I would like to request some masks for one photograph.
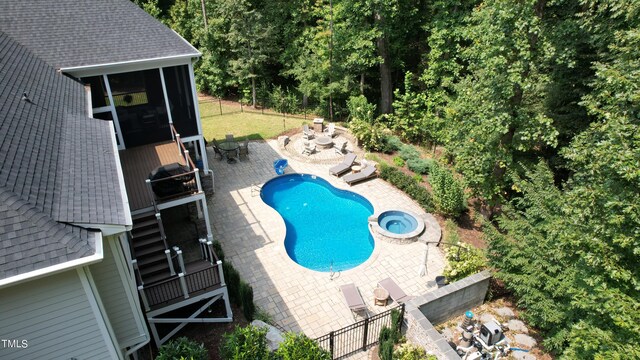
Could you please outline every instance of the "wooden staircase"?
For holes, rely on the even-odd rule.
[[[133,226],[131,231],[133,247],[133,258],[137,259],[137,264],[143,283],[150,283],[166,279],[171,276],[171,272],[165,251],[167,250],[166,241],[161,222],[154,212],[147,212],[133,217]]]

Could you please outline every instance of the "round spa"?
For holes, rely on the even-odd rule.
[[[369,219],[372,229],[385,240],[393,242],[411,242],[416,240],[425,229],[425,224],[423,219],[418,215],[409,211],[393,210],[389,210],[373,216]]]

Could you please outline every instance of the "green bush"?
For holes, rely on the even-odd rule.
[[[427,189],[421,185],[412,177],[403,173],[395,167],[387,166],[381,166],[380,173],[380,177],[406,193],[406,194],[412,198],[427,212],[432,212],[434,208],[433,205],[433,201],[431,195]]]
[[[219,241],[213,241],[212,244],[213,249],[215,253],[219,260],[224,262],[225,256],[224,252]]]
[[[368,151],[383,151],[386,146],[386,138],[385,130],[381,125],[368,123],[364,120],[354,119],[349,122],[349,127],[354,136],[358,139],[359,145]]]
[[[223,272],[225,277],[225,281],[231,302],[237,305],[241,305],[240,302],[240,275],[238,271],[232,266],[230,262],[225,261],[223,264]]]
[[[452,171],[446,167],[441,165],[436,165],[431,170],[429,181],[432,187],[434,202],[437,210],[441,215],[449,217],[458,217],[466,208],[463,184],[458,180],[454,178]]]
[[[391,320],[392,326],[391,328],[393,332],[393,339],[396,343],[400,340],[401,336],[401,329],[402,319],[400,318],[401,312],[397,309],[392,309],[391,314]]]
[[[158,360],[171,360],[185,358],[183,359],[204,360],[208,360],[208,351],[203,344],[187,338],[185,337],[180,337],[163,344],[158,350],[158,354],[155,359]]]
[[[415,181],[419,183],[423,182],[424,179],[423,179],[422,175],[418,174],[414,174],[412,177]]]
[[[462,243],[458,246],[447,246],[445,257],[447,261],[447,265],[442,273],[450,283],[464,278],[479,272],[487,267],[487,259],[483,251],[473,247],[466,243]]]
[[[405,164],[405,162],[401,157],[397,156],[393,158],[393,162],[396,166],[401,167],[403,167]]]
[[[317,342],[309,338],[303,334],[287,333],[284,340],[280,345],[276,352],[276,356],[280,359],[285,360],[331,360],[332,358],[329,352],[321,348]]]
[[[403,144],[400,148],[398,155],[399,156],[404,160],[407,161],[411,159],[420,158],[420,153],[416,147],[412,145],[408,144]]]
[[[424,175],[428,175],[435,163],[432,159],[413,158],[406,161],[407,167],[412,171],[418,174]]]
[[[253,291],[252,287],[243,281],[240,281],[240,299],[243,313],[247,321],[253,321],[255,313],[255,305],[253,301]]]
[[[380,342],[378,352],[379,358],[382,360],[391,360],[393,359],[394,343],[392,340],[387,340],[383,342]]]
[[[375,111],[376,107],[374,104],[370,104],[364,95],[350,97],[347,102],[347,107],[351,121],[356,120],[364,121],[366,123],[370,125],[374,124],[375,116]]]
[[[406,343],[399,346],[393,353],[393,360],[435,360],[438,358],[433,355],[427,355],[425,349],[417,345]]]
[[[298,98],[295,93],[291,92],[288,88],[284,90],[279,86],[275,86],[270,95],[269,98],[272,108],[276,111],[280,113],[286,113],[290,114],[295,113],[299,110],[298,102]]]
[[[220,355],[223,360],[266,360],[271,358],[270,352],[267,343],[266,335],[267,329],[249,325],[245,327],[236,327],[232,333],[224,334],[220,350]]]
[[[404,144],[403,143],[400,139],[400,138],[394,135],[393,135],[386,137],[386,142],[389,150],[391,150],[388,152],[399,151]]]

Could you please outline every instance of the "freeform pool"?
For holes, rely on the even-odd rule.
[[[348,270],[359,265],[368,259],[373,251],[374,241],[368,226],[368,217],[373,214],[373,205],[363,197],[350,191],[337,189],[320,177],[306,174],[288,174],[271,179],[263,185],[261,192],[262,200],[277,211],[283,217],[286,227],[285,246],[287,253],[292,260],[304,267],[321,272]]]

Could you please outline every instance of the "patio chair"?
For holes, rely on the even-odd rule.
[[[335,176],[339,176],[350,170],[357,157],[354,153],[348,153],[344,158],[342,162],[341,163],[334,166],[329,169],[330,174]]]
[[[336,153],[340,154],[344,154],[346,151],[347,143],[345,140],[340,146],[336,145],[333,146],[333,150],[334,149]]]
[[[214,159],[216,155],[219,155],[220,157],[220,161],[223,159],[224,155],[220,149],[219,146],[218,142],[214,139],[213,138],[211,147],[213,148],[214,152]]]
[[[239,156],[240,158],[245,157],[245,158],[248,156],[249,152],[249,140],[247,137],[239,147]]]
[[[233,134],[226,134],[225,137],[225,141],[228,142],[234,142],[235,140]]]
[[[304,148],[302,152],[302,154],[309,156],[314,153],[315,153],[316,149],[316,145],[308,142],[305,142],[304,144]]]
[[[351,311],[355,321],[358,315],[362,316],[366,318],[367,316],[367,308],[365,304],[359,291],[353,283],[342,285],[340,288],[342,292],[348,307]]]
[[[367,165],[362,168],[360,172],[350,174],[346,175],[342,178],[347,184],[352,185],[358,182],[366,180],[372,178],[376,176],[376,167],[373,165]]]
[[[303,127],[303,138],[306,139],[310,139],[314,137],[315,136],[315,132],[309,128],[307,124],[304,124]]]
[[[335,136],[335,124],[333,123],[329,123],[328,127],[325,130],[324,128],[324,132],[326,133],[326,135],[332,138]]]
[[[388,291],[389,295],[396,303],[400,304],[412,299],[413,297],[406,294],[397,284],[394,280],[390,278],[386,278],[378,282],[378,286]]]

